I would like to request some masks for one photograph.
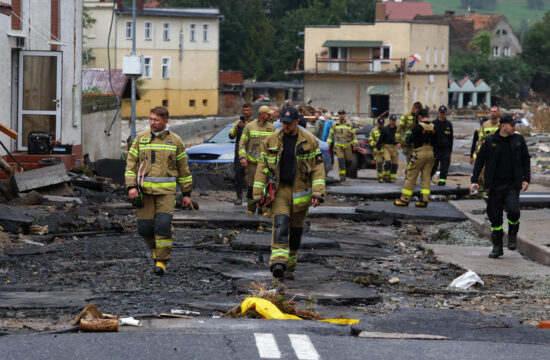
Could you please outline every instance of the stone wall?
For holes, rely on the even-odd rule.
[[[82,134],[83,154],[88,154],[91,161],[96,161],[100,159],[116,159],[120,158],[121,148],[121,116],[119,112],[109,132],[106,132],[113,120],[117,111],[117,100],[115,96],[93,95],[84,95],[82,99]]]

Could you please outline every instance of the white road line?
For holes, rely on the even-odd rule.
[[[310,340],[309,336],[301,334],[289,334],[290,341],[298,359],[301,360],[318,360],[321,358]]]
[[[281,359],[281,354],[277,345],[274,335],[270,333],[254,333],[256,344],[260,357],[260,358],[277,359]]]

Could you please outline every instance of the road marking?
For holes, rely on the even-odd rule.
[[[310,340],[309,336],[301,334],[289,334],[290,341],[298,359],[301,360],[318,360],[321,358]]]
[[[254,335],[260,358],[277,359],[281,359],[281,354],[277,345],[274,335],[270,333],[254,333]]]

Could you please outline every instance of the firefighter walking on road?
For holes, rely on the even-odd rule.
[[[234,165],[235,179],[236,193],[237,197],[233,204],[237,205],[242,205],[242,191],[245,184],[245,169],[241,166],[238,153],[239,151],[239,145],[243,130],[247,124],[253,120],[252,117],[253,109],[251,103],[245,103],[242,107],[242,115],[239,120],[236,121],[230,130],[229,135],[229,139],[235,139],[235,152]]]
[[[333,147],[335,154],[338,159],[339,173],[340,179],[344,181],[349,172],[354,149],[358,143],[355,130],[351,122],[347,119],[345,110],[339,110],[338,115],[339,119],[333,123],[332,127],[330,130],[328,140],[329,146]]]
[[[384,165],[383,166],[384,173],[383,174],[383,182],[390,183],[396,182],[398,166],[398,149],[400,146],[400,135],[397,131],[396,120],[396,115],[391,114],[389,118],[389,124],[382,129],[380,137],[376,145],[378,149],[382,149]]]
[[[515,132],[515,125],[518,121],[509,114],[505,114],[500,117],[500,129],[493,135],[486,137],[477,155],[471,180],[470,192],[479,188],[478,179],[484,167],[485,190],[488,190],[487,213],[490,221],[493,247],[489,257],[496,258],[503,255],[503,210],[507,212],[508,226],[508,247],[511,251],[516,249],[520,215],[519,196],[520,190],[524,191],[528,190],[530,179],[530,156],[523,136]]]
[[[173,235],[172,220],[174,211],[177,183],[180,187],[183,195],[182,207],[187,207],[191,205],[192,178],[187,161],[185,147],[180,137],[167,129],[169,112],[163,107],[156,107],[151,110],[149,118],[150,128],[137,134],[129,150],[125,175],[126,184],[129,197],[138,208],[137,221],[138,232],[152,250],[155,263],[154,274],[163,275],[166,271],[166,264],[170,258],[173,241]]]
[[[474,155],[474,162],[480,150],[483,143],[487,137],[494,134],[499,130],[500,126],[500,114],[498,106],[493,106],[490,108],[489,119],[484,123],[483,123],[478,133],[477,151]],[[479,178],[478,183],[483,190],[484,187],[484,172],[485,171],[481,170]]]
[[[373,150],[376,163],[377,179],[379,183],[384,183],[384,159],[383,155],[384,149],[377,146],[382,130],[384,126],[384,118],[379,118],[377,121],[377,126],[372,129],[369,136],[369,144]]]
[[[436,136],[436,142],[434,148],[434,155],[435,159],[431,174],[432,178],[439,167],[440,171],[439,175],[438,186],[445,186],[449,167],[450,165],[453,146],[453,127],[451,122],[446,117],[447,107],[443,105],[439,107],[438,114],[438,118],[432,122],[434,125]]]
[[[409,135],[413,127],[419,123],[418,117],[419,111],[424,108],[420,102],[415,102],[412,107],[411,112],[402,115],[398,124],[397,132],[400,134],[400,138],[402,143],[402,152],[406,157],[406,164],[408,165],[410,161],[412,154],[412,147],[406,141],[407,136]]]
[[[239,145],[239,158],[241,166],[245,169],[245,178],[247,186],[247,213],[254,214],[256,210],[256,206],[253,202],[253,190],[254,178],[261,151],[261,144],[275,129],[274,125],[269,121],[270,115],[274,112],[267,106],[260,106],[258,119],[247,124],[243,130]],[[259,213],[263,214],[262,209],[258,209]]]
[[[420,122],[412,128],[411,133],[406,140],[407,144],[411,145],[413,149],[410,163],[408,165],[405,182],[402,191],[401,198],[393,202],[397,206],[408,206],[413,193],[418,175],[421,174],[421,200],[414,205],[417,207],[427,207],[429,201],[431,186],[431,171],[433,166],[434,160],[433,146],[435,142],[435,135],[434,124],[429,122],[427,111],[423,109],[419,111],[419,118]]]
[[[264,189],[272,187],[275,191],[273,201],[271,205],[271,213],[273,226],[272,231],[270,269],[275,278],[294,278],[304,221],[307,215],[308,209],[311,205],[315,207],[324,201],[325,187],[325,167],[317,139],[307,130],[302,129],[298,126],[299,118],[298,112],[294,108],[288,107],[283,110],[281,120],[282,128],[271,135],[262,143],[261,159],[256,172],[254,183],[254,202],[259,203],[263,198]]]

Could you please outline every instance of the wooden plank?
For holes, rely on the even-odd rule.
[[[46,167],[15,174],[13,177],[17,188],[18,193],[26,191],[63,183],[70,181],[65,165],[62,163],[55,165]]]
[[[7,127],[1,124],[0,125],[0,131],[5,134],[11,138],[17,141],[18,133]]]

